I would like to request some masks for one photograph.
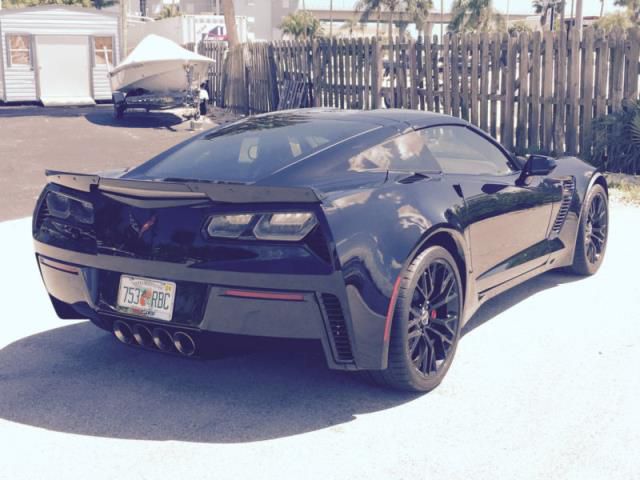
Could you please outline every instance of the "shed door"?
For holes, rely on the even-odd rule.
[[[48,35],[36,37],[36,58],[38,69],[38,79],[40,99],[45,106],[62,105],[86,105],[95,103],[91,95],[90,76],[91,70],[89,36],[70,36]]]

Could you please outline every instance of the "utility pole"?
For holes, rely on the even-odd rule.
[[[128,40],[127,35],[128,24],[127,19],[127,4],[128,0],[120,0],[120,20],[121,36],[120,40],[121,50],[121,60],[123,60],[127,55]]]
[[[444,0],[441,0],[440,5],[440,42],[443,42],[444,30]]]
[[[510,0],[507,0],[506,11],[506,16],[505,23],[508,29],[509,24],[510,6]]]
[[[583,20],[583,0],[576,0],[575,20],[575,24],[576,28],[580,31],[582,30]]]
[[[329,38],[332,38],[333,36],[332,32],[333,22],[333,0],[330,0],[329,6],[330,10],[329,17],[330,15],[329,22]]]

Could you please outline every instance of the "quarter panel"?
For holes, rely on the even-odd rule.
[[[368,368],[385,368],[387,343],[383,342],[386,317],[396,279],[423,241],[435,229],[443,225],[462,233],[464,226],[458,221],[463,202],[449,182],[439,174],[407,185],[396,182],[407,174],[393,177],[380,187],[329,193],[322,205],[335,244],[336,254],[347,290],[357,358],[365,360]]]

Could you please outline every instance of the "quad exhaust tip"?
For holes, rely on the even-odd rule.
[[[181,331],[176,331],[173,335],[167,330],[163,328],[155,328],[151,329],[142,324],[135,324],[132,326],[125,322],[117,319],[113,324],[112,330],[115,337],[122,343],[128,345],[138,345],[145,348],[156,348],[164,352],[179,352],[181,355],[190,357],[194,355],[196,351],[196,344],[191,335]]]
[[[134,338],[133,333],[130,327],[124,322],[118,320],[113,323],[113,332],[115,336],[120,342],[125,344],[130,345],[134,342]]]
[[[173,342],[175,347],[177,351],[183,355],[188,356],[192,356],[196,350],[196,346],[194,341],[192,337],[186,333],[178,331],[173,336]]]
[[[146,348],[150,348],[154,346],[154,341],[152,333],[146,326],[139,324],[135,324],[132,330],[134,338],[137,343],[141,346]]]
[[[172,351],[174,347],[173,340],[171,334],[166,330],[162,328],[153,328],[152,335],[153,341],[156,347],[160,350],[166,352]]]

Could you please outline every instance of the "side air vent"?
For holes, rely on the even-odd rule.
[[[341,305],[339,300],[335,295],[329,294],[322,294],[322,300],[329,325],[335,349],[336,356],[338,361],[347,362],[353,360],[351,345]]]
[[[556,235],[559,234],[568,214],[575,188],[575,182],[573,178],[562,181],[562,199],[560,208],[552,228],[552,234]]]

